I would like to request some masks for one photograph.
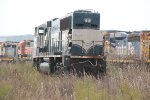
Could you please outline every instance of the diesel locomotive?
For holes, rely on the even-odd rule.
[[[97,74],[106,71],[106,58],[104,55],[104,42],[103,35],[100,31],[100,13],[90,10],[78,10],[67,14],[67,15],[61,18],[55,18],[47,22],[36,27],[35,28],[34,42],[33,53],[33,64],[40,70],[44,70],[47,72],[52,73],[60,71],[74,71],[78,73],[82,73],[84,72]]]
[[[150,64],[150,31],[148,30],[137,31],[129,32],[113,30],[102,31],[103,35],[104,33],[105,43],[105,55],[107,56],[107,60],[108,62],[129,63],[143,63]]]
[[[17,55],[17,50],[16,52],[17,44],[16,42],[7,41],[5,42],[0,42],[0,62],[6,61],[7,62],[14,62],[15,59],[14,59]]]
[[[24,61],[32,61],[32,54],[33,44],[33,40],[22,40],[24,41],[16,42],[8,41],[4,42],[0,42],[0,62],[9,62]]]
[[[32,61],[32,56],[33,44],[33,40],[22,40],[24,41],[20,41],[17,46],[17,50],[18,60],[21,61]]]

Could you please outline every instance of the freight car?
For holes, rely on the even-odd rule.
[[[20,41],[17,46],[17,50],[18,58],[19,61],[32,61],[32,57],[33,45],[33,40],[22,40],[24,41]]]
[[[140,51],[141,59],[145,61],[146,62],[150,63],[150,30],[145,30],[141,31],[140,40],[141,46],[140,49],[141,47]]]
[[[100,13],[89,10],[78,10],[68,14],[64,17],[60,18],[54,18],[54,19],[43,24],[35,28],[34,43],[33,59],[33,63],[38,69],[42,70],[42,69],[51,73],[53,73],[61,70],[66,71],[75,71],[78,73],[83,73],[84,71],[88,73],[94,73],[95,75],[99,73],[107,71],[106,70],[106,63],[104,53],[104,47],[103,36],[100,31]]]
[[[107,56],[107,61],[113,62],[130,63],[140,62],[141,63],[150,63],[150,31],[142,31],[126,32],[113,30],[106,30],[108,31],[103,31],[105,42],[105,53]]]
[[[17,47],[17,43],[9,41],[5,41],[7,42],[1,42],[0,45],[0,62],[5,61],[9,62],[13,62],[15,57],[16,57],[17,53],[16,49]]]

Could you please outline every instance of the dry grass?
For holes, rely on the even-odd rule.
[[[90,76],[85,76],[81,78],[71,75],[45,75],[40,73],[33,68],[30,63],[23,63],[21,64],[0,64],[0,100],[54,100],[149,100],[150,96],[150,72],[146,69],[145,65],[131,64],[133,65],[124,65],[118,66],[112,65],[108,65],[107,71],[107,75],[104,76],[99,79],[95,79],[94,77]]]

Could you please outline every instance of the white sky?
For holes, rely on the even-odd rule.
[[[64,16],[66,14],[75,10],[80,9],[93,9],[97,11],[101,14],[101,29],[104,30],[116,29],[117,30],[124,30],[128,31],[143,30],[145,29],[150,30],[150,0],[0,0],[0,36],[18,35],[29,34],[33,34],[34,32],[34,27],[39,25],[47,21],[57,17],[59,18]]]

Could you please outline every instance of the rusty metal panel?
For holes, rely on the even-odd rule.
[[[142,58],[145,60],[150,60],[150,31],[145,31],[143,32],[142,32],[141,37],[142,47],[141,45],[142,49]]]

